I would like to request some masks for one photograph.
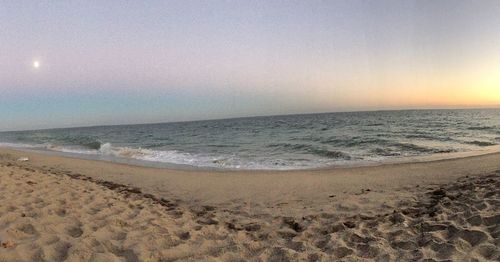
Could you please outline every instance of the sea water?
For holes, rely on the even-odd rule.
[[[0,133],[0,146],[4,146],[64,154],[80,157],[167,167],[177,166],[205,168],[240,169],[277,169],[281,170],[318,168],[369,164],[410,157],[484,150],[500,143],[500,109],[475,109],[473,110],[415,110],[329,113],[257,117],[170,123],[88,127],[42,130],[7,132]]]

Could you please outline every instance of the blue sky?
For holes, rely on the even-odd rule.
[[[0,130],[26,129],[71,126],[172,121],[273,114],[406,108],[487,107],[500,105],[500,78],[496,76],[500,70],[500,1],[348,1],[0,1]],[[40,62],[40,68],[32,68],[35,60]]]

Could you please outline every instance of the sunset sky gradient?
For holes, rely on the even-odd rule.
[[[420,108],[500,107],[500,1],[179,1],[0,1],[0,130],[173,121],[261,115],[339,111]],[[40,61],[39,69],[33,66],[34,61]]]

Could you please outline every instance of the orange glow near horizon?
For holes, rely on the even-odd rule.
[[[339,92],[337,88],[332,84],[331,86],[324,85],[311,90],[317,93],[315,99],[320,103],[326,106],[332,104],[332,101],[340,99],[350,108],[355,108],[361,105],[367,108],[447,108],[496,107],[500,106],[500,77],[493,74],[485,74],[479,77],[464,76],[455,78],[438,77],[434,78],[421,78],[424,80],[408,80],[403,78],[378,81],[358,80],[357,83],[351,83],[351,86],[344,88],[345,92]]]

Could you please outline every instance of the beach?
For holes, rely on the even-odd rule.
[[[274,262],[385,261],[467,262],[500,261],[500,49],[500,1],[262,1],[30,1],[8,0],[0,2],[1,48],[0,65],[0,262],[164,262],[171,261]]]
[[[348,261],[371,260],[380,261],[395,260],[404,261],[419,260],[494,261],[500,259],[500,154],[495,154],[417,163],[388,164],[379,166],[300,171],[196,171],[150,168],[100,161],[79,159],[8,149],[0,149],[0,242],[0,261],[209,261]],[[29,161],[18,161],[25,156]]]

